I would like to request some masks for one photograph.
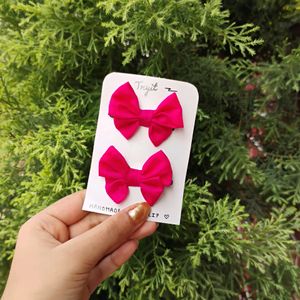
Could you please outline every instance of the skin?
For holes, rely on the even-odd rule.
[[[82,211],[82,207],[85,191],[81,191],[63,198],[31,218],[22,226],[19,232],[14,256],[9,276],[2,300],[15,300],[19,299],[30,300],[51,300],[55,299],[66,300],[83,300],[88,299],[97,286],[128,260],[134,253],[138,247],[139,240],[155,232],[157,224],[153,222],[145,222],[150,211],[150,206],[145,203],[132,205],[112,216],[108,216]]]

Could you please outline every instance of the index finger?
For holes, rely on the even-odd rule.
[[[77,222],[89,213],[86,211],[82,211],[82,207],[85,195],[85,190],[81,190],[81,191],[74,193],[63,198],[54,203],[42,211],[41,214],[45,213],[54,217],[62,222],[66,225],[69,226]]]
[[[76,257],[77,262],[90,270],[105,256],[113,251],[129,239],[132,234],[145,223],[151,209],[151,208],[147,202],[143,202],[139,203],[136,203],[126,208],[106,219],[105,221],[89,230],[62,244],[57,247],[58,251],[64,251],[69,257],[69,252],[72,260]]]

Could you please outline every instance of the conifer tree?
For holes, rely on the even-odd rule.
[[[297,265],[299,249],[297,234],[300,229],[300,216],[298,210],[300,202],[300,33],[300,2],[295,0],[253,0],[249,1],[193,0],[44,0],[40,1],[0,0],[0,267],[0,286],[4,286],[19,227],[31,216],[63,196],[86,187],[98,111],[102,80],[108,72],[114,71],[152,75],[192,82],[199,89],[200,99],[184,198],[182,221],[180,227],[161,224],[156,234],[141,243],[138,251],[132,259],[99,287],[93,299],[251,299],[289,299],[300,294],[299,287],[300,273]]]

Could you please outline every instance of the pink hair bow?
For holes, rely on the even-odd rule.
[[[152,155],[144,164],[141,170],[134,169],[130,168],[126,161],[119,151],[111,145],[105,153],[104,153],[99,162],[99,176],[104,177],[106,183],[105,188],[107,193],[115,203],[121,203],[127,196],[129,191],[128,186],[138,186],[141,188],[141,192],[145,200],[152,206],[158,200],[164,189],[164,187],[172,185],[172,169],[169,160],[163,151],[159,151]]]
[[[163,100],[155,110],[141,110],[139,106],[139,101],[134,91],[129,82],[126,83],[117,88],[111,97],[109,107],[109,115],[114,118],[114,123],[116,127],[126,139],[130,139],[140,126],[149,127],[149,138],[155,146],[159,145],[171,135],[172,131],[176,128],[183,128],[182,108],[175,92],[171,94]]]

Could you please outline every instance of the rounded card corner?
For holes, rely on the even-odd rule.
[[[195,93],[199,99],[199,94],[198,90],[195,85],[192,84],[188,82],[185,82],[188,87],[191,88],[191,91],[195,92]]]
[[[114,76],[115,77],[118,73],[119,74],[118,72],[110,72],[112,73],[108,73],[104,78],[103,81],[103,85],[108,81],[112,80]]]

